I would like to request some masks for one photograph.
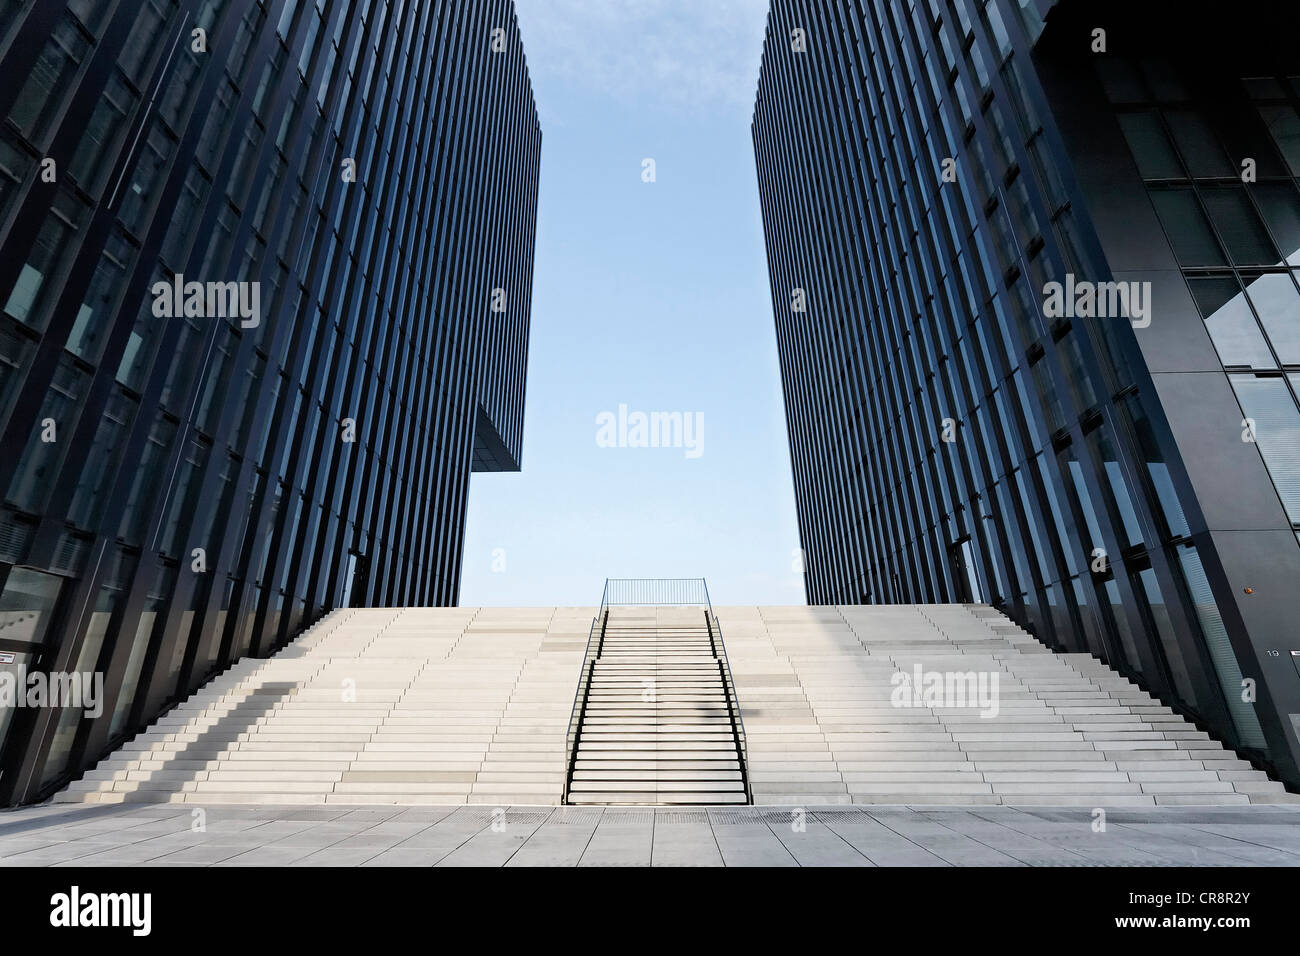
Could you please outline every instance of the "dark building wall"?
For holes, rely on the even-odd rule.
[[[0,191],[0,489],[0,670],[102,671],[107,683],[102,717],[71,709],[0,709],[0,801],[33,800],[240,656],[267,654],[333,606],[455,604],[470,470],[519,468],[541,134],[511,2],[405,3],[388,0],[5,0],[0,7]],[[259,282],[262,314],[256,325],[213,315],[158,317],[152,286],[177,274],[198,282]],[[195,28],[206,30],[206,51],[193,50]]]
[[[1104,27],[1111,42],[1141,21],[1124,5],[953,0],[824,4],[775,0],[771,13],[753,126],[809,600],[815,603],[980,600],[1000,605],[1051,647],[1096,654],[1295,784],[1300,781],[1291,715],[1300,709],[1300,681],[1278,622],[1295,616],[1300,549],[1274,486],[1285,457],[1259,442],[1241,442],[1243,414],[1167,239],[1098,78],[1091,29]],[[1151,281],[1150,324],[1138,316],[1053,316],[1044,289],[1069,277],[1082,282]],[[1271,153],[1269,187],[1292,197],[1297,182],[1277,163],[1286,146],[1240,101],[1233,116]],[[1212,19],[1191,17],[1142,36],[1139,46],[1149,58]],[[1284,16],[1281,4],[1262,4],[1253,31]],[[1261,233],[1282,247],[1290,228],[1281,216]],[[1293,433],[1277,412],[1269,412],[1271,442]],[[1243,678],[1256,682],[1258,701],[1242,700]],[[806,52],[791,49],[794,29],[804,30]],[[1274,59],[1265,66],[1285,85],[1286,70]],[[806,311],[792,307],[795,289],[804,289]],[[1274,272],[1293,282],[1281,254]]]

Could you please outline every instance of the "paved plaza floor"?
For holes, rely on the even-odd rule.
[[[1288,806],[1115,808],[1100,818],[1091,808],[985,807],[826,807],[652,808],[507,806],[405,807],[288,806],[46,805],[0,813],[0,866],[843,866],[1300,866],[1300,808]]]

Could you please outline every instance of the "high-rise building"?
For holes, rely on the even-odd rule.
[[[92,707],[49,706],[68,698],[0,697],[0,803],[32,800],[47,792],[236,659],[267,654],[335,606],[455,604],[470,471],[519,469],[541,135],[511,0],[463,3],[390,0],[2,0],[0,10],[0,393],[0,692],[39,674],[102,674],[104,690]]]
[[[810,603],[984,601],[1003,608],[1049,646],[1100,657],[1292,785],[1300,782],[1300,320],[1300,53],[1297,5],[1279,0],[1150,4],[1104,0],[773,0],[752,127]]]

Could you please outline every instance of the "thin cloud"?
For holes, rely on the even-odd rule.
[[[610,97],[628,106],[690,112],[735,111],[747,116],[753,105],[769,0],[515,0],[530,73],[545,118],[550,91]]]

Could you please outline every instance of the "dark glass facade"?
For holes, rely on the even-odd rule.
[[[267,654],[336,606],[455,604],[470,470],[516,470],[520,457],[541,134],[511,0],[468,3],[400,0],[0,0],[0,432],[0,671],[102,672],[106,684],[100,715],[53,707],[0,707],[0,803],[43,796],[239,657]],[[208,290],[193,300],[165,293],[179,278]]]
[[[753,131],[810,603],[983,601],[999,606],[1051,647],[1103,659],[1295,787],[1300,784],[1300,543],[1300,269],[1300,51],[1295,4],[1257,0],[1232,5],[1112,3],[1108,0],[775,0],[769,18]]]

